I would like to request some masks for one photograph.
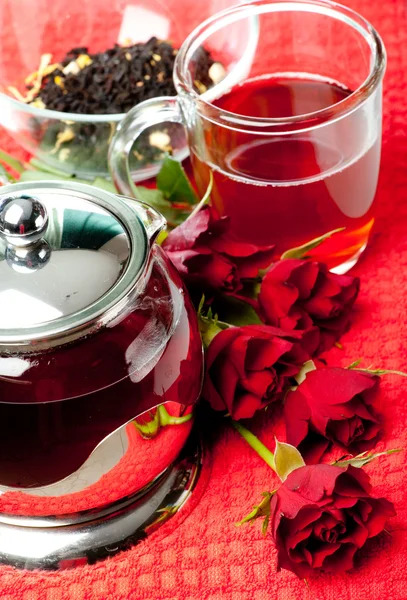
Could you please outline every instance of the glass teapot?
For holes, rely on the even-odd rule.
[[[194,450],[192,459],[181,455],[193,424],[193,409],[200,393],[202,376],[202,348],[195,312],[174,268],[154,240],[166,224],[162,216],[147,205],[82,184],[45,182],[5,185],[0,192],[0,561],[18,566],[56,568],[94,560],[122,548],[155,527],[159,508],[170,506],[168,517],[196,479],[198,460]]]

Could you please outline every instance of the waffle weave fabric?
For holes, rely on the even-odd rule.
[[[234,525],[257,502],[262,491],[273,488],[277,484],[274,474],[245,444],[233,430],[219,423],[211,414],[206,423],[207,448],[203,473],[192,499],[181,512],[139,545],[104,562],[59,573],[31,572],[0,566],[0,600],[309,600],[407,600],[407,594],[407,475],[405,451],[366,466],[376,494],[394,501],[398,515],[390,521],[391,535],[382,536],[370,544],[358,566],[352,572],[339,576],[317,576],[309,580],[309,588],[289,571],[276,572],[276,553],[271,540],[262,537],[259,523],[237,529]],[[347,4],[368,18],[381,33],[388,51],[388,65],[384,89],[384,129],[382,163],[378,197],[378,217],[370,246],[353,272],[361,277],[361,292],[355,312],[353,326],[343,339],[344,350],[334,349],[329,354],[329,363],[346,365],[363,356],[366,365],[407,371],[407,16],[406,0],[348,0]],[[407,379],[389,376],[383,380],[380,410],[386,415],[384,439],[377,446],[378,452],[387,448],[407,448]],[[274,435],[280,431],[269,423],[257,424],[256,433],[272,447]],[[5,134],[1,134],[1,146],[14,153],[20,151]],[[187,8],[182,18],[189,19]]]

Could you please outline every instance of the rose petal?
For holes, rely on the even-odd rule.
[[[328,426],[326,428],[326,434],[328,438],[334,441],[338,441],[347,447],[354,439],[356,435],[363,435],[364,429],[362,420],[359,417],[355,416],[353,418],[345,419],[341,421],[335,421],[329,420]]]
[[[282,384],[279,380],[277,375],[274,370],[270,369],[271,370],[266,370],[254,372],[248,372],[246,377],[240,381],[241,386],[246,390],[256,395],[260,398],[266,398],[270,394],[274,392],[280,392]]]
[[[330,317],[335,306],[332,299],[333,296],[339,295],[342,289],[334,277],[330,277],[331,274],[327,273],[320,269],[317,280],[313,289],[311,297],[304,303],[304,308],[312,317],[324,319]]]
[[[318,274],[318,270],[313,264],[306,261],[290,259],[276,262],[268,271],[263,280],[259,296],[259,302],[266,317],[266,321],[271,324],[280,325],[280,319],[289,315],[292,307],[299,297],[308,297]]]
[[[216,369],[216,363],[211,369],[209,375],[218,394],[222,400],[223,405],[222,409],[227,409],[230,414],[233,414],[234,410],[235,391],[238,385],[239,377],[236,367],[231,361],[225,361],[222,365],[222,370]],[[209,401],[215,409],[210,397],[207,397]]]
[[[232,343],[239,335],[239,328],[230,327],[222,331],[216,335],[213,339],[210,344],[207,352],[206,359],[207,368],[209,369],[217,358],[220,353],[226,348],[230,347]]]
[[[342,511],[336,510],[337,511],[323,512],[320,518],[314,523],[313,530],[314,535],[319,538],[322,534],[322,531],[326,529],[331,529],[335,528],[338,524],[343,524],[345,520],[345,515]]]
[[[341,544],[337,543],[320,543],[317,549],[314,550],[312,554],[312,562],[311,564],[314,569],[323,567],[324,562],[327,557],[332,555],[339,550]]]
[[[339,572],[352,569],[354,556],[357,549],[363,547],[368,537],[374,536],[381,532],[388,517],[394,515],[394,506],[384,499],[376,499],[369,496],[370,488],[369,477],[360,469],[350,466],[345,469],[324,464],[298,468],[292,472],[274,495],[270,505],[272,531],[278,554],[278,568],[287,568],[301,577],[307,576],[315,569],[331,572]]]
[[[209,207],[206,206],[196,213],[170,232],[163,244],[163,248],[167,251],[173,251],[189,249],[193,248],[200,235],[208,230],[211,219],[211,213]]]
[[[310,465],[319,463],[323,455],[327,451],[331,444],[326,438],[310,430],[308,434],[304,440],[299,444],[298,448],[305,462]]]
[[[306,378],[300,387],[302,392],[306,397],[311,410],[318,410],[319,414],[326,412],[326,408],[337,404],[344,405],[355,397],[378,385],[378,378],[370,374],[350,369],[346,369],[338,367],[326,367],[328,368],[314,370],[308,373]],[[330,417],[330,414],[325,415]]]
[[[310,527],[297,531],[287,536],[287,547],[288,551],[294,550],[299,543],[309,538],[312,532],[312,527]]]
[[[246,363],[246,359],[253,337],[249,334],[247,334],[245,330],[241,328],[238,335],[234,338],[229,347],[225,348],[222,355],[224,362],[229,361],[233,362],[240,379],[244,379],[247,374]],[[228,378],[222,376],[223,379]],[[221,373],[219,373],[220,377]]]
[[[292,364],[288,362],[291,358],[291,351],[295,345],[299,345],[303,335],[301,332],[289,332],[288,335],[280,329],[264,325],[254,326],[231,327],[219,332],[212,341],[207,352],[206,368],[203,397],[210,402],[215,410],[227,409],[234,418],[249,418],[258,410],[271,402],[280,398],[287,386],[287,378],[297,374],[300,364]]]
[[[306,437],[309,432],[309,422],[311,415],[311,413],[305,397],[297,387],[297,390],[293,392],[289,392],[286,398],[284,406],[284,416],[286,428],[286,437],[288,443],[297,447]]]
[[[352,569],[354,566],[353,560],[358,547],[351,543],[347,544],[341,544],[338,550],[333,554],[325,558],[322,564],[322,570],[333,573],[338,573],[346,571]]]
[[[356,523],[350,532],[346,536],[341,539],[341,543],[350,543],[354,544],[358,548],[362,548],[369,536],[367,528],[363,525]]]
[[[274,257],[274,246],[258,246],[254,244],[245,243],[233,240],[225,236],[222,236],[212,240],[211,245],[212,249],[222,253],[230,259],[237,266],[240,278],[253,278],[257,277],[259,270],[268,268],[272,262]]]
[[[216,253],[212,253],[206,249],[202,251],[192,250],[187,249],[180,251],[170,251],[166,253],[183,278],[187,282],[194,285],[199,285],[205,289],[217,289],[230,292],[234,292],[238,290],[240,286],[235,265],[221,255]]]
[[[335,493],[342,496],[351,497],[357,497],[362,498],[370,495],[371,489],[370,479],[366,472],[353,466],[348,466],[346,471],[342,470],[342,474],[338,477],[335,488]]]
[[[344,469],[330,465],[320,464],[301,467],[293,471],[287,478],[283,487],[282,485],[277,493],[280,499],[281,506],[281,510],[288,518],[294,518],[301,507],[310,503],[319,503],[324,500],[328,502],[332,501],[330,498],[336,486],[337,479],[344,474]]]
[[[372,498],[368,500],[372,506],[372,510],[366,523],[368,531],[369,538],[377,535],[383,531],[386,521],[391,517],[397,515],[393,504],[384,498],[374,499]]]
[[[254,414],[264,406],[262,399],[259,395],[250,393],[242,393],[235,395],[232,408],[229,412],[234,420],[247,419],[252,418]]]
[[[253,338],[248,342],[248,346],[245,364],[246,369],[255,370],[259,370],[272,367],[282,355],[289,351],[293,348],[293,343],[277,337],[269,336],[268,339],[260,340]]]
[[[300,530],[307,529],[311,525],[315,523],[321,517],[322,513],[322,508],[316,505],[307,504],[301,508],[295,518],[291,519],[285,518],[285,534],[288,540],[290,538],[290,547],[295,547],[291,545],[291,538],[297,534]]]

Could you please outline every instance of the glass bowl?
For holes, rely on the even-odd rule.
[[[60,61],[71,48],[86,46],[91,54],[129,41],[133,43],[148,41],[152,36],[169,41],[178,49],[186,37],[198,24],[212,14],[235,4],[235,0],[209,0],[202,2],[187,0],[47,0],[2,0],[0,10],[0,125],[25,149],[45,164],[47,168],[86,179],[108,176],[107,153],[109,143],[124,114],[95,115],[64,113],[35,107],[16,99],[8,89],[12,86],[25,93],[24,78],[38,69],[42,55],[51,53],[53,62]],[[146,164],[137,152],[133,153],[130,168],[135,181],[155,175],[162,152],[158,148],[156,156]],[[181,159],[187,155],[184,133],[180,125],[168,123],[163,126],[170,137],[174,155]],[[137,143],[145,144],[151,130]]]

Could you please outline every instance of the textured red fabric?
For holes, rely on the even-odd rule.
[[[0,596],[2,600],[306,600],[405,600],[407,596],[407,535],[407,497],[405,452],[381,459],[367,467],[376,495],[386,496],[395,503],[398,514],[389,524],[390,535],[384,535],[371,543],[359,566],[349,573],[341,576],[319,576],[309,581],[310,592],[304,583],[289,572],[276,573],[276,555],[272,542],[262,537],[259,524],[237,528],[233,525],[258,501],[261,492],[276,485],[275,476],[225,423],[209,420],[205,427],[213,432],[207,435],[208,447],[203,475],[193,498],[180,513],[138,546],[92,567],[82,567],[60,573],[46,573],[18,571],[8,567],[0,567]],[[385,82],[383,157],[379,191],[378,217],[373,238],[367,252],[354,271],[361,277],[361,292],[355,311],[353,328],[343,337],[344,350],[334,349],[328,354],[330,363],[345,365],[362,356],[366,365],[407,370],[407,204],[406,199],[407,173],[407,6],[405,0],[348,0],[348,4],[363,14],[380,30],[388,50],[389,64]],[[386,414],[384,439],[376,449],[407,447],[407,380],[388,375],[383,381],[380,408]],[[274,433],[283,437],[283,429],[268,422],[256,429],[264,441],[272,446]],[[7,148],[15,151],[16,147],[10,143]]]

